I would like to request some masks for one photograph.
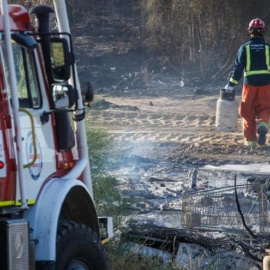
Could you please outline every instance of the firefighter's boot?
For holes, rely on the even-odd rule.
[[[258,137],[258,144],[260,145],[264,145],[266,141],[266,135],[268,131],[268,130],[265,126],[261,126],[257,129]]]

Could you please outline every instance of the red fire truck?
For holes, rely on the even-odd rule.
[[[85,101],[82,96],[77,74],[65,4],[65,0],[54,0],[54,6],[35,6],[29,11],[19,5],[9,5],[6,0],[2,0],[0,18],[0,270],[9,270],[47,269],[54,270],[99,270],[108,269],[102,250],[101,244],[113,236],[111,218],[97,216],[93,196],[85,126]],[[50,18],[55,11],[58,28],[52,31],[50,25]]]

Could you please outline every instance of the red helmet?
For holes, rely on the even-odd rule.
[[[265,28],[265,24],[261,19],[257,18],[255,19],[254,19],[250,21],[248,29],[260,28],[263,29]]]

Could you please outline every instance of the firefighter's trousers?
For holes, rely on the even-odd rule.
[[[252,86],[247,84],[243,84],[242,93],[242,98],[241,103],[239,107],[239,113],[243,120],[243,133],[246,141],[251,142],[257,141],[257,129],[262,125],[269,129],[270,111],[270,85],[262,86]]]

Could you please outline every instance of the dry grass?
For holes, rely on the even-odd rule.
[[[170,262],[163,262],[159,257],[155,256],[151,258],[142,256],[133,252],[127,244],[122,241],[114,241],[105,246],[105,250],[111,269],[112,270],[127,270],[125,269],[132,270],[181,270],[188,269],[175,265]]]

